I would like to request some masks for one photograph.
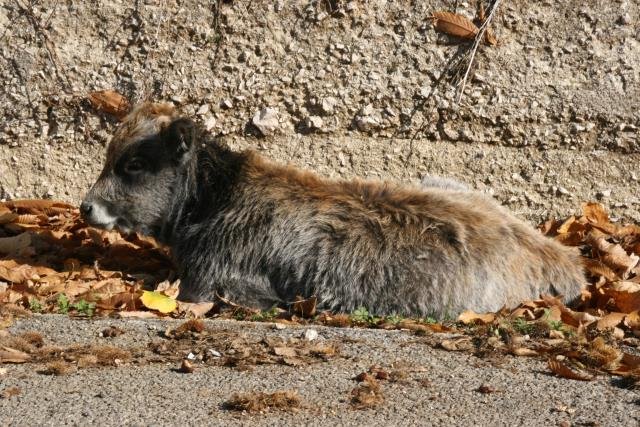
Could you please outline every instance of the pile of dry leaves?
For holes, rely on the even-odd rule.
[[[173,277],[173,267],[166,249],[159,247],[153,240],[134,234],[123,236],[116,231],[99,230],[89,227],[80,219],[78,210],[67,204],[45,200],[19,200],[0,203],[0,304],[15,304],[35,311],[80,314],[107,313],[117,310],[135,311],[142,307],[143,285],[152,286]]]
[[[504,352],[520,356],[544,355],[550,358],[549,368],[563,377],[591,379],[589,370],[606,371],[636,379],[640,379],[640,358],[628,349],[640,343],[640,226],[613,223],[600,203],[586,203],[581,216],[573,216],[563,221],[550,220],[539,226],[541,232],[565,244],[580,247],[589,281],[577,306],[568,308],[557,298],[543,297],[539,300],[523,302],[517,309],[490,313],[465,312],[455,321],[445,325],[422,319],[404,319],[394,316],[378,318],[363,309],[349,314],[316,313],[316,298],[296,301],[289,311],[275,310],[264,312],[222,301],[229,310],[224,315],[253,320],[302,323],[314,322],[332,326],[361,326],[383,328],[409,329],[424,334],[444,331],[461,335],[436,344],[448,350],[470,350],[479,354]],[[216,313],[213,303],[189,304],[177,302],[178,285],[168,251],[150,239],[134,234],[124,236],[115,231],[105,231],[89,227],[80,219],[77,209],[64,203],[42,200],[0,202],[0,313],[10,313],[12,308],[83,316],[116,314],[122,317],[193,316]],[[292,346],[285,346],[282,355],[278,347],[266,352],[292,364],[309,356]],[[155,293],[145,289],[157,287]]]

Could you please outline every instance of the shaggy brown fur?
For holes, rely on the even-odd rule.
[[[169,244],[181,269],[182,295],[196,300],[211,299],[217,294],[244,304],[264,307],[293,301],[296,296],[317,295],[322,308],[350,311],[364,305],[372,312],[444,316],[469,308],[477,311],[496,310],[545,293],[565,295],[569,299],[578,296],[584,280],[577,252],[543,236],[485,196],[451,181],[435,179],[420,187],[378,182],[329,180],[295,168],[275,164],[250,151],[237,153],[206,139],[188,119],[178,119],[172,108],[145,103],[127,118],[109,146],[106,167],[81,207],[87,219],[97,225],[144,231]]]

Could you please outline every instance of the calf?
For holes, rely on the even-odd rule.
[[[293,301],[295,297],[316,295],[322,308],[348,312],[362,306],[377,314],[451,316],[463,310],[494,311],[546,293],[573,299],[579,295],[584,279],[578,253],[544,236],[506,211],[491,199],[451,181],[430,180],[421,188],[382,182],[330,180],[302,170],[269,162],[253,151],[235,152],[206,137],[189,119],[179,117],[171,105],[147,103],[137,107],[125,119],[109,143],[103,171],[81,205],[81,213],[92,226],[142,232],[169,246],[179,268],[182,300],[213,300],[217,294],[238,303],[265,309]]]

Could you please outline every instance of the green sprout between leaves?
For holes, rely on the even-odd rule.
[[[352,322],[362,324],[375,325],[379,323],[382,318],[374,316],[364,307],[360,307],[355,310],[350,314],[350,318]]]
[[[70,302],[68,298],[65,294],[64,295],[63,293],[58,296],[57,301],[57,309],[58,313],[63,314],[67,314],[70,308]]]
[[[274,319],[278,316],[279,312],[279,311],[277,307],[273,307],[270,309],[261,311],[251,316],[250,320],[253,321],[270,321]]]
[[[29,300],[29,309],[33,312],[37,313],[41,313],[43,311],[43,307],[42,305],[37,299],[33,298]]]
[[[94,315],[95,307],[95,303],[90,303],[85,300],[79,300],[78,302],[70,305],[70,307],[78,312],[78,314],[87,315],[85,316],[91,317]]]

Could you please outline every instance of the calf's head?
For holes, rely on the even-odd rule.
[[[83,200],[80,209],[82,215],[88,223],[94,226],[108,229],[117,228],[125,232],[135,231],[154,236],[161,228],[170,208],[173,193],[182,170],[192,155],[195,135],[194,126],[190,120],[178,117],[171,105],[163,104],[145,103],[135,108],[124,120],[112,138],[107,149],[105,165],[99,177]]]

